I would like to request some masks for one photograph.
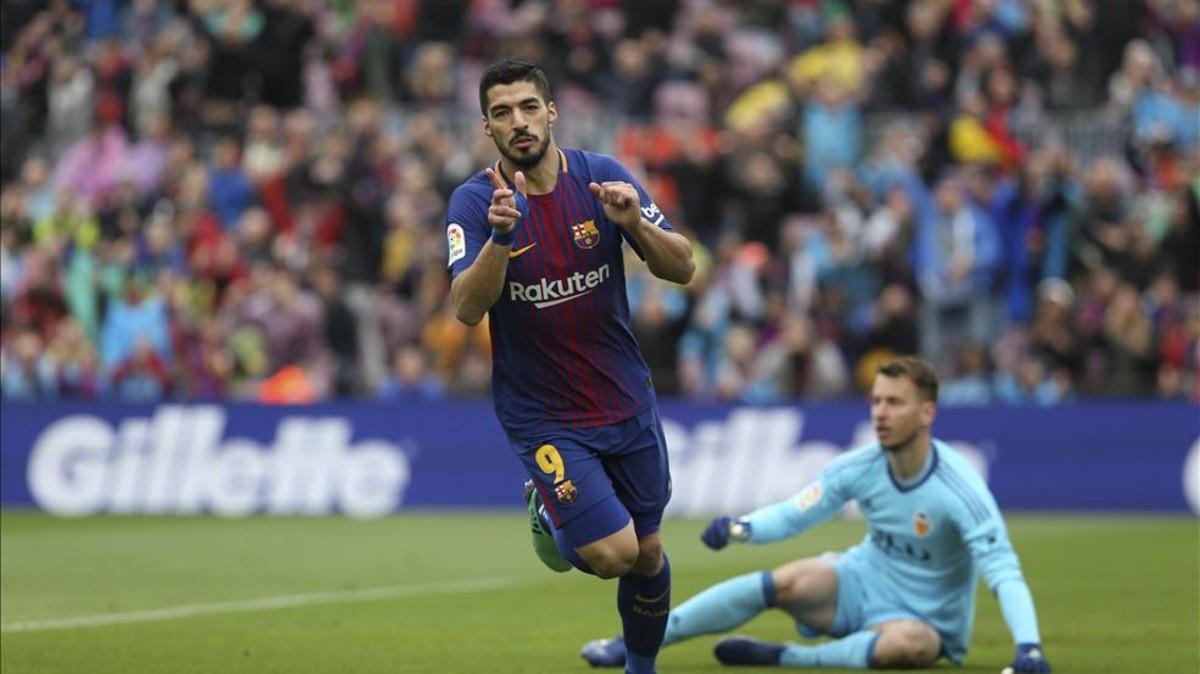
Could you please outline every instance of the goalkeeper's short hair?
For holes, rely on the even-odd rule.
[[[914,356],[903,356],[888,360],[878,367],[877,373],[891,378],[904,377],[910,379],[914,384],[920,396],[927,401],[937,402],[939,386],[939,380],[934,366],[927,360]]]

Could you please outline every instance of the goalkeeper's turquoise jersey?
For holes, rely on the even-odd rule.
[[[934,439],[931,455],[922,474],[908,483],[897,480],[891,472],[884,450],[876,443],[840,455],[794,497],[749,514],[750,542],[767,543],[797,534],[837,513],[847,501],[856,500],[870,528],[856,553],[879,574],[872,581],[886,584],[901,601],[900,609],[929,623],[964,655],[973,626],[976,582],[980,572],[998,598],[1015,642],[1028,644],[1039,641],[1034,607],[996,502],[977,471],[951,447]]]

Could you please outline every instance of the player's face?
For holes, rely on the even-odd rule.
[[[877,375],[873,383],[871,409],[872,422],[880,445],[887,451],[897,451],[907,446],[931,426],[935,409],[934,403],[922,399],[914,383],[907,377],[892,377]]]
[[[550,127],[558,115],[553,102],[545,102],[532,82],[518,81],[513,83],[496,85],[487,90],[488,105],[484,123],[484,132],[492,138],[501,154],[512,163],[523,168],[531,168],[539,163],[546,153],[551,137]]]

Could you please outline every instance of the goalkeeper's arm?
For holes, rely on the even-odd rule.
[[[1016,554],[1011,545],[1001,516],[992,497],[988,493],[983,500],[988,511],[988,518],[978,522],[959,513],[958,524],[963,532],[963,539],[988,586],[997,598],[1006,624],[1014,641],[1015,655],[1010,667],[1016,673],[1047,674],[1051,669],[1042,649],[1037,617],[1032,595],[1025,580]]]
[[[759,509],[743,517],[735,519],[725,516],[714,518],[701,536],[704,543],[712,549],[721,549],[731,542],[770,543],[796,535],[829,518],[843,506],[847,499],[836,490],[828,488],[822,480],[818,479],[809,485],[796,496]]]

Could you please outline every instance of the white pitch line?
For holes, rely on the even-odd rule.
[[[132,623],[165,621],[199,616],[276,610],[311,605],[384,600],[397,598],[445,594],[458,594],[475,591],[501,589],[515,584],[514,579],[498,578],[479,578],[344,590],[339,590],[163,607],[154,609],[15,622],[0,625],[0,632],[14,633],[94,627]]]

